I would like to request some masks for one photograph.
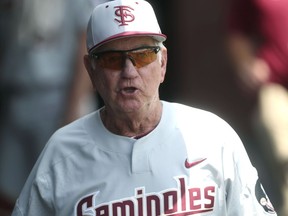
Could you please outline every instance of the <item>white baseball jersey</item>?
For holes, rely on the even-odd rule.
[[[82,118],[59,130],[51,137],[27,181],[14,209],[13,216],[27,215],[56,216],[154,216],[158,215],[177,216],[191,215],[236,216],[276,215],[270,202],[258,180],[257,173],[252,165],[240,140],[232,128],[223,120],[211,113],[179,104],[162,101],[163,111],[160,123],[151,133],[139,139],[130,138],[113,134],[106,129],[101,120],[99,110]]]

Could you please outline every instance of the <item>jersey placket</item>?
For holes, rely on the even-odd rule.
[[[152,149],[151,142],[147,142],[147,137],[144,137],[140,139],[135,141],[132,152],[132,156],[131,160],[132,164],[132,174],[138,174],[150,172],[152,171],[150,165],[150,161],[149,156]]]

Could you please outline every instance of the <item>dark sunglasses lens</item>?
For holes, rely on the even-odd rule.
[[[134,60],[135,64],[136,67],[139,68],[143,67],[151,63],[156,60],[157,56],[156,52],[154,50],[150,49],[145,49],[145,50],[134,52],[129,53],[128,55]]]
[[[122,68],[123,60],[123,53],[115,51],[116,52],[110,52],[104,53],[99,57],[98,62],[99,66],[103,67],[101,68],[106,68],[111,69],[118,70]]]
[[[123,62],[126,58],[130,58],[132,62],[136,68],[140,68],[145,66],[151,63],[156,60],[157,56],[157,53],[158,49],[156,52],[155,48],[145,48],[126,52],[120,51],[113,51],[102,53],[98,56],[97,57],[97,62],[100,67],[110,69],[117,70],[121,70],[123,67],[124,62]]]

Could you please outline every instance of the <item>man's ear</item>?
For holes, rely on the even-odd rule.
[[[91,81],[93,85],[94,90],[96,90],[95,82],[96,78],[95,67],[93,60],[89,55],[85,55],[84,58],[84,64],[87,71],[89,75]]]
[[[166,47],[162,47],[161,50],[162,54],[161,52],[161,71],[162,79],[161,83],[164,82],[165,77],[166,73],[167,63],[168,58],[167,51]]]

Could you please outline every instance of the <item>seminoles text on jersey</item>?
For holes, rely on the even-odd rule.
[[[193,215],[201,213],[213,211],[215,200],[216,191],[217,187],[214,185],[210,185],[199,187],[189,187],[185,176],[175,177],[178,187],[169,189],[164,191],[152,193],[145,193],[145,187],[139,187],[134,189],[134,196],[123,198],[122,199],[96,205],[97,199],[97,195],[102,191],[98,191],[93,194],[87,195],[78,202],[75,208],[75,216],[148,216],[156,216],[160,215],[173,216],[180,216]]]

